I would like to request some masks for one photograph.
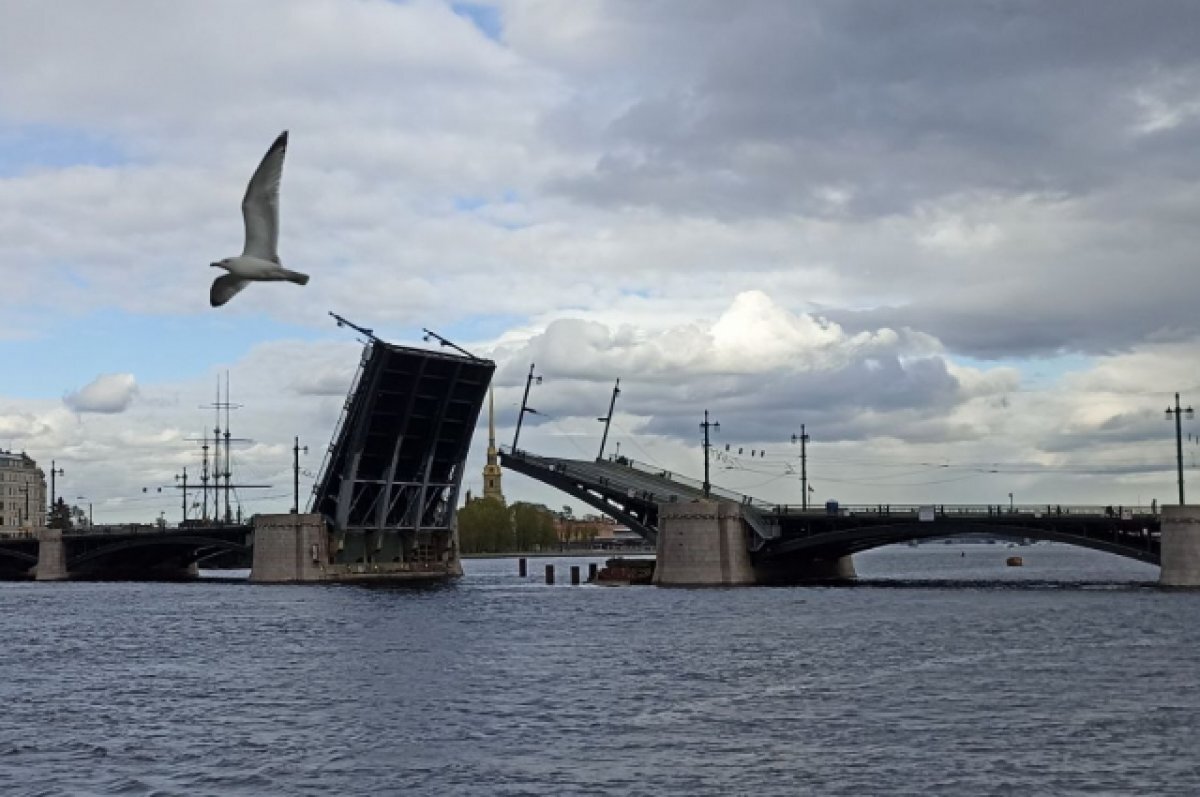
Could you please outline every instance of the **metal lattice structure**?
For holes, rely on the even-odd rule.
[[[449,545],[454,529],[457,498],[471,439],[496,364],[490,360],[394,345],[372,337],[365,348],[359,371],[315,486],[311,511],[325,516],[348,562],[411,562],[422,547],[435,557]]]

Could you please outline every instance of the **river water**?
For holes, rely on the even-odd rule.
[[[589,560],[530,560],[530,579],[519,579],[514,559],[468,560],[466,577],[452,585],[421,589],[372,589],[337,586],[255,586],[244,583],[142,584],[0,583],[0,794],[387,795],[861,795],[1200,794],[1200,593],[1158,590],[1157,568],[1065,546],[937,545],[886,548],[856,557],[862,584],[852,587],[679,590],[564,585],[567,565]],[[559,586],[540,583],[546,561],[559,567]],[[1025,567],[1004,567],[1012,553],[1024,557]]]

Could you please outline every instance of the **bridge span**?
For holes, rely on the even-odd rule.
[[[191,523],[177,527],[137,524],[106,525],[62,531],[54,529],[0,533],[0,578],[22,578],[31,573],[40,580],[61,580],[69,577],[84,579],[186,580],[195,577],[199,567],[247,568],[251,566],[253,527],[249,525],[227,525]]]
[[[863,505],[810,508],[777,504],[713,486],[707,499],[700,482],[623,457],[593,461],[538,456],[528,451],[502,451],[502,466],[557,488],[618,520],[657,545],[662,579],[678,569],[683,584],[697,578],[700,583],[756,583],[853,578],[852,554],[893,543],[966,535],[981,535],[1017,540],[1052,541],[1081,546],[1158,565],[1162,564],[1162,517],[1140,507],[1116,512],[1111,507],[1054,505],[1021,506],[945,505]]]

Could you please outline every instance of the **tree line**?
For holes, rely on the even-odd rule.
[[[462,553],[503,553],[557,549],[559,542],[554,521],[554,514],[545,506],[523,502],[518,502],[508,506],[492,498],[480,498],[469,502],[458,511],[457,516],[460,549]]]

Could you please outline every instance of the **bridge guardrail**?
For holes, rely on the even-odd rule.
[[[358,366],[355,372],[328,445],[323,456],[317,479],[313,483],[310,493],[314,497],[326,476],[326,470],[329,466],[341,432],[345,424],[356,393],[359,387],[373,348],[373,343],[369,342],[363,347]]]
[[[35,539],[37,535],[31,530],[24,529],[20,530],[0,532],[0,539],[7,540],[22,540]]]
[[[666,479],[690,488],[698,492],[703,492],[703,482],[659,467],[655,467],[627,457],[621,457],[618,464],[624,464],[633,469],[644,474]],[[770,502],[710,484],[709,494],[714,495],[739,504],[748,505],[761,510],[772,511],[776,505]]]
[[[890,504],[864,505],[848,505],[840,504],[835,508],[838,516],[869,515],[917,515],[923,507],[932,507],[937,515],[992,517],[1010,517],[1016,515],[1024,515],[1038,517],[1066,516],[1109,517],[1118,519],[1159,518],[1157,507],[1134,506],[1044,505],[1017,505],[1010,507],[1004,504],[994,505]],[[803,509],[800,505],[780,504],[773,507],[774,512],[786,514],[806,514],[826,516],[832,511],[826,506],[809,506]]]
[[[1052,516],[1133,518],[1158,518],[1161,508],[1157,506],[1026,504],[1017,505],[999,504],[952,505],[924,503],[920,504],[838,504],[836,510],[838,516],[865,515],[918,515],[921,509],[932,506],[937,515],[992,517],[1006,517],[1014,515],[1045,517]],[[770,514],[806,514],[828,516],[831,512],[827,505],[810,505],[805,508],[794,504],[777,504],[710,484],[710,494]],[[662,478],[698,493],[703,491],[703,482],[623,456],[621,457],[604,461],[626,466],[638,473],[656,478]],[[559,458],[540,456],[524,450],[512,451],[510,446],[501,446],[501,451],[507,456],[533,461],[564,473],[572,472]],[[647,497],[672,499],[652,493]]]

